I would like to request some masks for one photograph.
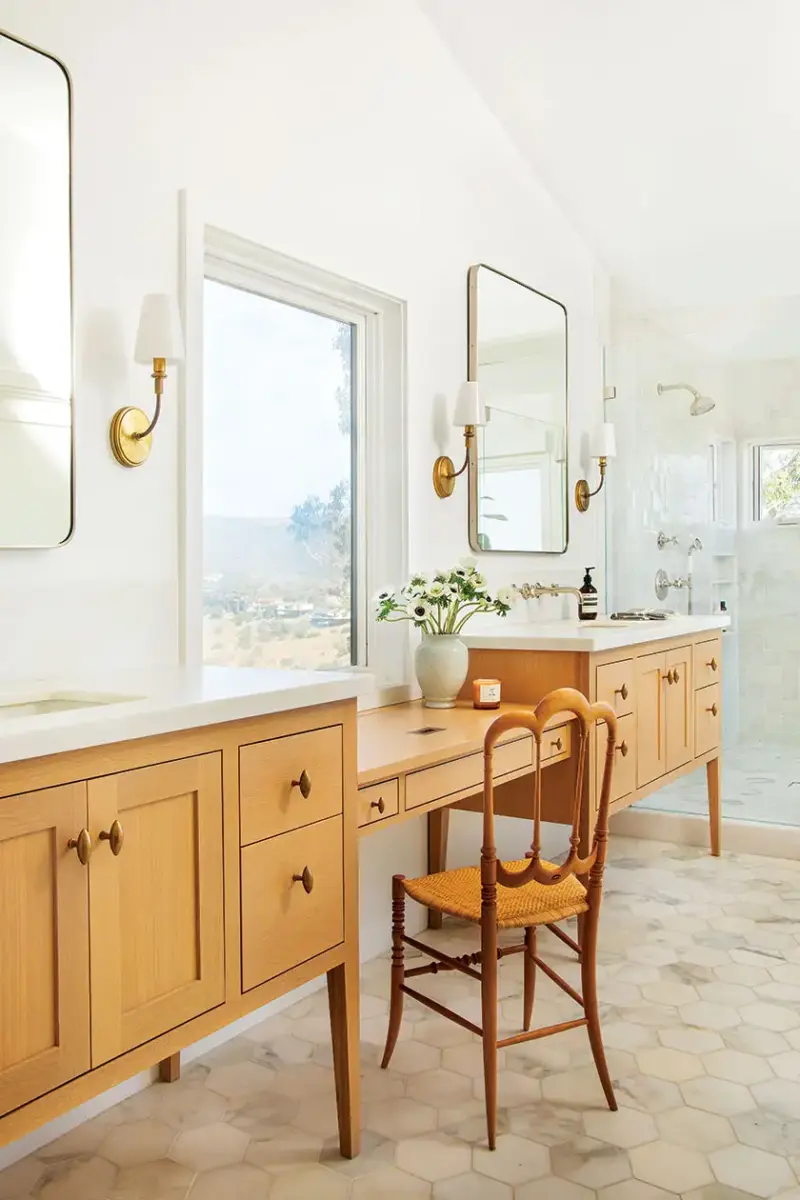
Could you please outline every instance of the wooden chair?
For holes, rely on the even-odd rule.
[[[515,711],[500,716],[487,731],[484,748],[483,842],[480,867],[461,868],[410,880],[399,874],[392,879],[393,912],[390,1017],[382,1068],[389,1065],[400,1029],[405,994],[482,1037],[489,1148],[495,1149],[497,1118],[497,1049],[586,1025],[595,1064],[609,1108],[616,1112],[617,1106],[602,1043],[596,989],[596,947],[608,829],[609,794],[615,754],[617,726],[614,711],[605,703],[590,704],[580,692],[564,687],[547,694],[533,712]],[[497,861],[494,835],[493,758],[495,744],[504,732],[521,727],[533,733],[535,752],[533,783],[533,842],[525,860],[503,863]],[[569,853],[561,866],[541,859],[541,740],[546,724],[558,713],[573,712],[579,732],[577,768]],[[454,958],[405,934],[405,894],[422,905],[481,924],[481,951]],[[482,1028],[406,984],[408,978],[455,969],[481,982]],[[609,726],[600,798],[591,849],[584,858],[579,857],[585,770],[590,730],[600,720]],[[516,952],[524,953],[523,1032],[498,1040],[498,959]],[[530,1031],[538,967],[584,1010],[579,1018]],[[577,954],[581,964],[582,996],[537,954],[537,929],[544,925]],[[403,962],[406,943],[435,961],[407,971]],[[523,943],[498,949],[498,929],[524,928]],[[582,916],[581,947],[556,924],[574,916]]]

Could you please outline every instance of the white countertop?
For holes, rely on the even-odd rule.
[[[730,614],[711,614],[692,616],[675,616],[662,621],[612,622],[605,616],[592,621],[567,620],[546,622],[512,622],[498,617],[479,625],[478,620],[469,624],[461,636],[467,646],[476,649],[500,649],[570,651],[597,653],[651,642],[724,629],[730,625]]]
[[[35,680],[0,686],[0,764],[241,719],[283,712],[353,698],[370,688],[371,676],[355,672],[268,670],[248,668],[199,667],[141,671],[96,672],[67,680]],[[124,700],[22,717],[3,707],[44,698],[83,697],[88,702],[102,696],[123,696]]]

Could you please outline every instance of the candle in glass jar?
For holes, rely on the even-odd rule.
[[[501,684],[499,679],[474,679],[473,684],[473,707],[477,709],[498,709],[501,702]]]

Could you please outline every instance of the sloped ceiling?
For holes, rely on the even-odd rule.
[[[719,303],[800,292],[800,0],[419,0],[468,76],[625,294],[629,293],[646,307]]]

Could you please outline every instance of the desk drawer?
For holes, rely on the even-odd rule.
[[[571,751],[571,725],[567,725],[550,730],[545,731],[542,737],[541,748],[541,764],[550,763],[570,757]]]
[[[634,714],[629,714],[618,718],[617,729],[617,740],[614,769],[612,773],[610,799],[611,804],[634,791],[636,787],[636,742],[637,722]],[[596,799],[599,804],[607,743],[607,725],[601,722],[597,725],[596,748]]]
[[[722,639],[718,637],[714,639],[697,643],[693,646],[693,662],[694,686],[696,690],[706,687],[719,682],[721,676],[722,658]]]
[[[483,752],[477,752],[447,763],[410,773],[406,778],[406,810],[410,810],[440,798],[470,789],[481,790],[483,783]],[[529,736],[497,747],[494,756],[494,775],[496,779],[506,774],[532,767],[532,740]]]
[[[399,781],[395,778],[372,786],[360,788],[358,792],[358,823],[359,827],[374,825],[390,817],[398,815],[399,809]]]
[[[242,989],[246,991],[343,942],[343,866],[342,817],[335,817],[308,828],[304,828],[242,848],[241,855]],[[306,867],[311,874],[311,891],[307,892],[302,881],[293,880],[294,875],[302,876]]]
[[[720,690],[720,684],[715,684],[695,691],[695,756],[699,756],[718,747],[720,743],[721,715]]]
[[[342,762],[342,728],[338,725],[240,747],[240,798],[241,844],[247,845],[342,813],[343,801]],[[300,781],[308,793],[304,797]]]
[[[632,659],[622,661],[597,667],[596,672],[596,697],[598,701],[608,703],[619,717],[634,712],[634,663]]]

